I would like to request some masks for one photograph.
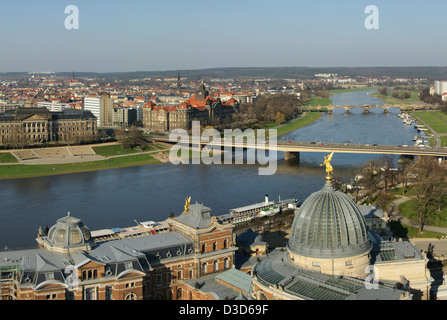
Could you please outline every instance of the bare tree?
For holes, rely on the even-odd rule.
[[[436,215],[438,209],[444,204],[445,200],[444,188],[445,188],[446,169],[441,165],[439,163],[435,157],[422,156],[413,164],[411,171],[415,176],[415,180],[413,185],[416,203],[415,205],[419,226],[419,232],[422,232],[425,224]]]
[[[411,167],[412,162],[413,164],[413,159],[405,157],[400,159],[400,161],[398,161],[398,173],[402,187],[402,196],[403,194],[404,196],[408,189],[408,175],[410,171]]]
[[[141,131],[137,128],[133,126],[127,128],[121,127],[120,127],[115,130],[115,134],[116,138],[121,144],[124,149],[127,149],[132,148],[137,146],[141,146],[145,142]]]
[[[372,159],[365,164],[362,168],[359,177],[357,185],[360,187],[362,187],[367,197],[367,202],[372,200],[375,194],[379,191],[380,173],[380,162],[376,159]]]

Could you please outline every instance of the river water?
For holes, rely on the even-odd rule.
[[[301,153],[299,164],[287,164],[280,158],[284,155],[280,153],[275,175],[262,176],[258,175],[258,165],[206,165],[202,164],[174,165],[169,163],[47,177],[8,180],[0,181],[0,197],[2,204],[0,215],[0,250],[6,245],[11,248],[34,246],[39,226],[50,227],[70,211],[71,215],[81,219],[92,230],[120,227],[135,226],[135,221],[158,221],[166,219],[172,211],[176,216],[182,211],[186,196],[191,196],[191,203],[199,202],[211,208],[213,214],[218,215],[228,213],[230,209],[263,201],[265,193],[272,199],[282,199],[295,198],[303,200],[324,185],[325,169],[319,165],[323,160],[323,153]],[[352,143],[411,144],[413,136],[417,134],[413,126],[405,125],[398,116],[398,110],[391,109],[388,114],[379,108],[373,108],[368,115],[360,109],[353,109],[348,116],[343,109],[336,109],[331,116],[324,113],[320,119],[312,124],[288,134],[283,138],[306,141],[344,142],[349,139]],[[334,177],[346,181],[353,177],[358,166],[378,155],[354,154],[340,154],[333,155]],[[382,101],[369,97],[364,91],[352,93],[344,93],[333,96],[334,105],[362,104],[379,105]]]

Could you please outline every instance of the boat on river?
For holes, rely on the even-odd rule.
[[[272,216],[284,210],[295,210],[301,205],[302,201],[295,199],[280,200],[276,201],[270,201],[266,194],[264,202],[257,203],[237,208],[231,209],[230,213],[218,216],[217,218],[222,221],[229,222],[236,224],[249,221],[258,218],[268,216]]]

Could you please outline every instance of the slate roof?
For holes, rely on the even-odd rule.
[[[250,275],[234,268],[232,268],[216,276],[216,279],[223,281],[223,282],[235,287],[247,293],[251,292],[252,283],[252,279]]]
[[[172,219],[187,225],[193,228],[199,229],[208,227],[211,223],[211,209],[202,204],[196,203],[189,206],[189,212],[188,212],[177,217],[172,218]]]
[[[256,265],[254,270],[256,279],[265,285],[270,286],[281,286],[285,292],[305,300],[367,300],[371,299],[388,300],[399,300],[405,292],[388,285],[381,284],[378,288],[373,290],[366,288],[364,281],[354,278],[328,275],[299,268],[293,265],[288,258],[287,254],[283,253],[273,257],[266,258]]]
[[[157,263],[164,259],[171,259],[194,254],[193,241],[180,233],[174,232],[167,232],[158,234],[98,243],[90,252],[80,251],[69,253],[56,252],[45,249],[36,249],[0,252],[0,269],[3,277],[7,276],[11,270],[18,270],[22,275],[22,284],[38,285],[47,281],[46,274],[51,273],[54,281],[64,283],[66,279],[65,270],[69,268],[79,267],[91,261],[106,266],[106,271],[110,271],[109,276],[117,276],[122,272],[129,269],[145,272],[151,270],[151,263]],[[25,284],[25,279],[30,279]]]

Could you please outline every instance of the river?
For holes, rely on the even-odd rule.
[[[81,219],[92,230],[107,228],[124,227],[135,225],[134,221],[165,220],[171,212],[177,215],[182,211],[186,196],[191,196],[191,203],[199,202],[211,208],[214,215],[226,214],[233,208],[263,201],[265,193],[272,199],[282,199],[295,198],[303,200],[312,193],[320,189],[324,184],[325,171],[319,164],[324,161],[322,153],[301,153],[300,164],[290,165],[279,159],[276,174],[268,176],[258,176],[258,165],[212,165],[196,164],[186,165],[160,164],[47,177],[8,180],[0,181],[0,196],[2,203],[2,209],[0,213],[0,250],[6,245],[10,248],[34,246],[39,226],[50,227],[70,211],[71,215]],[[369,114],[363,114],[363,110],[354,108],[348,116],[342,109],[336,109],[332,115],[325,114],[315,123],[288,134],[284,138],[305,141],[343,142],[350,139],[354,143],[411,144],[413,136],[417,134],[413,126],[405,125],[397,115],[399,111],[391,109],[389,113],[385,113],[379,108],[373,108]],[[352,178],[357,167],[378,155],[354,154],[340,154],[333,155],[334,177],[347,181]],[[373,99],[363,92],[343,93],[333,96],[334,105],[355,105],[355,101],[360,101],[363,106],[363,99]],[[380,104],[381,100],[376,101],[367,104]]]

